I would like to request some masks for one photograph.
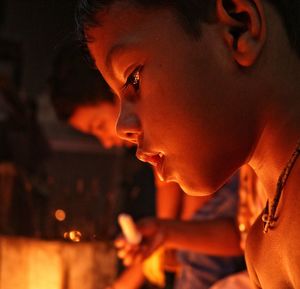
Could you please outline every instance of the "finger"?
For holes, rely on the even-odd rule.
[[[119,250],[118,249],[117,254],[118,258],[123,259],[128,255],[130,255],[130,251],[127,250],[123,248]]]
[[[118,238],[114,241],[114,244],[116,248],[120,248],[124,247],[127,243],[124,237],[122,236]]]
[[[141,249],[140,246],[137,246],[131,245],[127,243],[125,246],[119,249],[117,254],[119,258],[124,259],[128,256],[133,255],[135,255],[140,252]]]
[[[124,258],[123,261],[123,265],[127,267],[132,265],[132,258],[128,256],[129,257]]]
[[[134,254],[136,251],[136,249],[131,247],[125,247],[121,249],[119,249],[117,254],[119,258],[123,259],[124,258],[128,255]]]
[[[126,257],[127,253],[126,251],[122,250],[118,251],[117,254],[118,258],[123,259]]]
[[[123,264],[126,266],[130,266],[135,265],[142,262],[144,259],[140,252],[141,251],[134,251],[136,252],[132,252],[129,256],[128,254],[123,260]]]

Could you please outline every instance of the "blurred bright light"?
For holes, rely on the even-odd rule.
[[[81,232],[76,230],[71,230],[73,231],[65,232],[64,234],[64,238],[67,239],[68,239],[74,242],[80,242],[82,237],[82,236]]]
[[[65,211],[61,209],[57,209],[55,212],[55,218],[59,221],[64,221],[66,217],[66,215]]]

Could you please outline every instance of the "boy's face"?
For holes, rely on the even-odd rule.
[[[114,146],[118,147],[123,146],[125,141],[119,138],[116,133],[115,126],[118,114],[118,109],[117,105],[109,103],[104,102],[93,105],[84,105],[80,106],[76,109],[72,115],[69,120],[70,125],[84,133],[90,134],[95,136],[100,142],[104,147],[108,149]]]
[[[166,10],[139,10],[118,2],[111,6],[110,10],[101,16],[101,26],[88,29],[88,35],[93,39],[88,45],[97,66],[111,88],[120,98],[121,110],[117,126],[117,130],[120,136],[138,144],[138,158],[156,165],[158,172],[164,180],[178,182],[186,193],[199,195],[211,193],[218,189],[226,180],[247,158],[250,148],[248,144],[255,136],[255,123],[247,113],[247,109],[252,110],[251,98],[247,98],[247,87],[241,85],[243,78],[239,76],[236,66],[225,46],[219,25],[202,25],[202,34],[200,40],[194,40],[183,30],[174,14]]]

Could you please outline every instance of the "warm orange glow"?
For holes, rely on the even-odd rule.
[[[242,223],[240,224],[239,225],[239,229],[242,233],[243,232],[246,230],[246,225]]]
[[[0,284],[1,289],[16,289],[20,288],[29,289],[59,289],[64,288],[77,289],[82,288],[86,289],[105,288],[115,280],[116,276],[117,260],[115,250],[105,242],[86,242],[74,243],[55,240],[44,240],[19,237],[12,237],[0,236],[0,243],[1,247]],[[94,278],[95,272],[92,268],[97,268],[97,278]]]
[[[60,209],[59,209],[55,211],[55,218],[59,221],[64,221],[66,217],[66,214],[64,210]]]
[[[71,230],[73,231],[65,232],[64,234],[64,238],[67,239],[68,239],[74,242],[80,242],[82,237],[82,236],[81,232],[76,230]]]
[[[143,271],[144,275],[151,283],[156,285],[161,288],[165,287],[166,280],[165,279],[164,268],[163,263],[164,265],[164,248],[161,248],[157,250],[151,255],[143,262]]]

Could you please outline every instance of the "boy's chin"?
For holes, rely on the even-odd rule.
[[[179,183],[179,185],[181,188],[187,195],[192,196],[199,196],[199,197],[203,196],[207,196],[212,194],[216,191],[213,190],[205,189],[203,187],[199,187],[194,185],[190,185],[183,183]]]

